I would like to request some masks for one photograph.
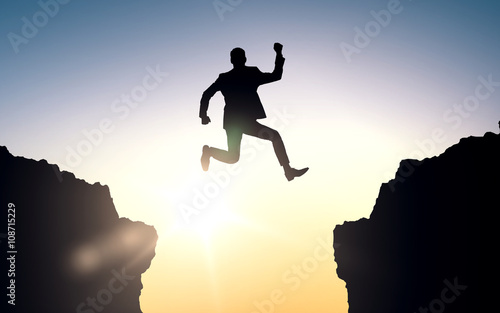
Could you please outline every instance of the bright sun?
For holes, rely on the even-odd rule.
[[[241,223],[242,218],[230,210],[228,208],[223,201],[220,201],[209,210],[199,212],[198,215],[190,217],[189,222],[181,219],[178,219],[174,227],[174,231],[185,231],[196,235],[206,243],[210,243],[215,235],[226,227],[237,223]]]

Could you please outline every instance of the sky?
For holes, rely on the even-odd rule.
[[[334,226],[370,216],[381,184],[393,179],[401,159],[434,157],[463,138],[497,131],[500,118],[500,36],[500,4],[496,1],[366,0],[361,1],[209,0],[157,1],[42,0],[38,1],[3,1],[0,8],[0,142],[14,155],[50,162],[88,182],[108,185],[119,215],[154,226],[159,235],[155,257],[149,270],[142,277],[144,288],[140,299],[143,312],[271,313],[276,312],[348,312],[346,284],[337,277],[332,244]],[[230,71],[229,53],[235,46],[246,50],[247,64],[271,73],[274,65],[273,42],[281,42],[286,60],[282,80],[258,88],[268,117],[260,122],[280,131],[293,166],[311,168],[305,176],[288,183],[269,143],[244,137],[241,161],[232,166],[212,161],[209,172],[203,172],[199,163],[203,144],[224,148],[227,142],[221,125],[224,101],[220,93],[212,98],[208,113],[213,123],[202,126],[198,117],[200,95],[223,72]]]

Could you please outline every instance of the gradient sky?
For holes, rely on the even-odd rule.
[[[345,283],[337,278],[331,245],[334,225],[369,216],[382,183],[392,179],[401,159],[436,156],[463,137],[497,131],[500,118],[500,36],[500,4],[496,1],[367,0],[359,1],[222,0],[225,10],[217,12],[212,0],[154,1],[70,1],[64,4],[50,0],[32,1],[2,1],[0,13],[0,143],[16,155],[46,160],[91,183],[98,182],[109,186],[119,215],[155,226],[160,236],[152,266],[143,277],[141,304],[144,312],[260,312],[347,312]],[[200,95],[221,73],[230,70],[229,51],[238,45],[247,51],[248,65],[256,65],[263,71],[272,71],[274,63],[273,42],[282,42],[286,61],[282,80],[258,89],[269,117],[261,122],[280,130],[294,167],[310,166],[308,174],[288,184],[268,143],[245,138],[241,162],[234,168],[213,161],[209,173],[203,173],[199,162],[202,144],[225,147],[225,134],[222,128],[223,96],[216,94],[208,111],[213,123],[203,127],[198,117]],[[198,215],[185,216],[186,208],[199,210]]]

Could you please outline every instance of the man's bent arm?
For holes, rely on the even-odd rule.
[[[261,84],[264,84],[280,80],[282,76],[285,59],[282,54],[281,51],[280,53],[276,53],[275,64],[275,65],[274,69],[272,73],[263,73]]]
[[[216,80],[203,94],[200,102],[200,106],[199,117],[202,118],[207,117],[207,112],[209,105],[209,101],[218,90],[219,90],[216,84],[217,82]]]

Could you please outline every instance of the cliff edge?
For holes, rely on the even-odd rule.
[[[495,227],[496,212],[500,207],[500,135],[487,133],[482,137],[464,138],[439,156],[422,160],[403,160],[394,180],[382,185],[374,209],[369,218],[337,225],[334,231],[335,260],[338,264],[337,275],[345,281],[348,293],[349,313],[462,312],[482,312],[487,307],[493,307],[493,297],[485,296],[495,288],[486,283],[493,273],[489,260],[494,257],[492,251]]]
[[[149,267],[154,256],[157,237],[155,229],[141,222],[133,222],[125,218],[120,218],[115,209],[108,187],[98,183],[91,185],[67,172],[59,172],[57,166],[48,164],[45,160],[37,161],[11,155],[6,148],[0,146],[0,203],[2,215],[0,219],[0,264],[3,295],[0,312],[97,312],[136,313],[141,312],[139,298],[142,289],[141,276]]]

